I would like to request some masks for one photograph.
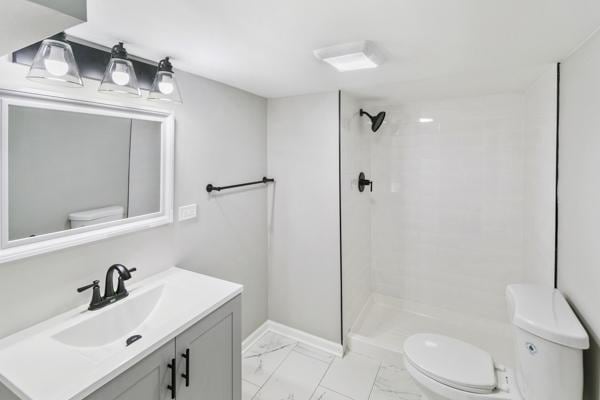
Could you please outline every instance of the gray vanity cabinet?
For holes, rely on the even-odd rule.
[[[239,297],[218,310],[183,333],[176,338],[176,347],[178,354],[178,374],[179,378],[177,400],[198,400],[202,399],[219,400],[241,400],[241,345],[239,312],[234,311],[239,307]],[[189,374],[189,381],[183,376]]]
[[[173,391],[167,387],[172,385],[173,374],[169,366],[175,359],[175,399],[180,400],[241,400],[241,337],[240,322],[241,300],[238,296],[197,323],[168,343],[90,395],[84,400],[168,400],[173,398]]]
[[[172,360],[175,348],[175,341],[173,340],[168,343],[96,391],[84,400],[165,400],[170,399],[170,392],[167,388],[170,378],[170,372],[168,365]]]

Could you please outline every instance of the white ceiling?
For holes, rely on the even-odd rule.
[[[561,61],[600,26],[600,1],[595,0],[195,0],[88,0],[88,22],[69,30],[70,34],[108,46],[119,40],[124,41],[130,53],[155,60],[171,55],[175,67],[267,97],[277,97],[342,89],[373,100],[389,101],[402,97],[402,93],[455,94],[518,88],[531,82],[543,64]],[[316,48],[356,40],[372,40],[382,49],[388,61],[378,69],[341,73],[314,58],[312,52]]]

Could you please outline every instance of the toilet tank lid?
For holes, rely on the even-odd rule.
[[[565,346],[577,349],[587,349],[589,345],[589,338],[584,328],[560,291],[550,287],[528,284],[513,284],[507,286],[506,294],[509,305],[511,322],[516,326],[530,333],[552,342]]]
[[[124,208],[121,206],[111,206],[107,207],[93,209],[75,212],[69,214],[69,220],[74,221],[87,221],[102,218],[114,216],[122,216]]]

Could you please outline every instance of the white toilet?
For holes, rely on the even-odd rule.
[[[516,284],[507,286],[506,295],[510,319],[513,326],[517,366],[514,371],[495,364],[490,354],[470,344],[446,336],[433,334],[419,334],[409,337],[404,344],[404,356],[407,370],[429,400],[581,400],[583,388],[583,369],[582,350],[589,347],[588,335],[559,290],[534,285]]]
[[[119,220],[124,218],[124,208],[121,206],[110,206],[101,208],[87,210],[70,213],[68,217],[72,229]]]

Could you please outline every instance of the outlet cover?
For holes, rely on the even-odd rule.
[[[178,209],[178,220],[181,221],[192,219],[197,217],[197,204],[189,204],[191,205],[180,206]]]

